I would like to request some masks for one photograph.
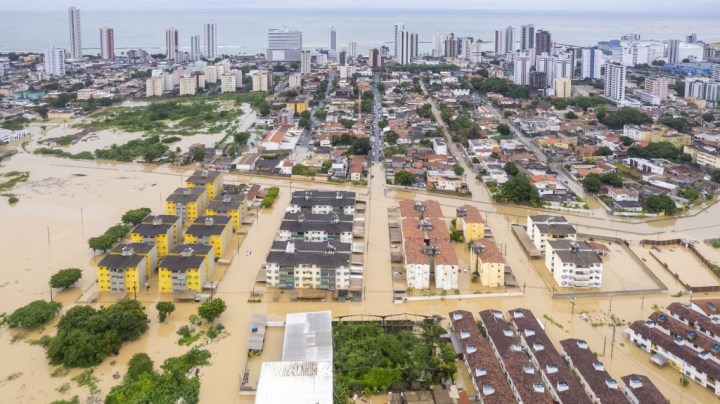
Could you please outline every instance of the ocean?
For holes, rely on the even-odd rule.
[[[303,32],[304,48],[329,47],[329,28],[335,26],[337,33],[338,47],[342,49],[351,41],[358,43],[358,53],[367,54],[368,49],[384,45],[393,48],[394,25],[399,22],[419,34],[420,53],[430,53],[432,36],[437,32],[459,36],[470,36],[484,41],[493,42],[494,30],[532,23],[536,29],[550,30],[554,42],[582,46],[595,45],[599,41],[617,39],[625,33],[639,32],[643,39],[684,39],[689,33],[697,33],[698,39],[708,42],[720,42],[720,31],[717,27],[717,9],[707,15],[655,15],[651,12],[526,11],[468,10],[315,10],[261,9],[203,10],[160,10],[116,11],[81,9],[81,17],[83,54],[99,54],[99,29],[105,25],[114,28],[116,55],[130,49],[144,49],[150,52],[164,52],[165,29],[172,26],[179,30],[181,50],[189,50],[191,35],[201,35],[203,22],[218,23],[219,52],[223,54],[247,54],[264,53],[267,45],[267,29],[287,26],[299,29]],[[69,48],[67,10],[52,11],[3,11],[0,26],[0,52],[17,51],[41,52],[51,45]],[[492,49],[492,43],[488,43],[485,48]]]

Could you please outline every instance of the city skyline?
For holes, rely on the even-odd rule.
[[[360,5],[353,3],[346,6],[325,0],[310,0],[304,3],[303,9],[338,9],[351,10],[382,9],[387,10],[408,8],[433,10],[444,9],[528,10],[543,10],[552,11],[563,10],[604,11],[608,10],[639,11],[654,13],[663,13],[682,14],[694,11],[698,14],[707,15],[709,11],[715,11],[714,15],[720,13],[714,0],[688,0],[683,3],[683,9],[678,10],[676,0],[640,0],[629,4],[621,0],[607,0],[601,4],[593,3],[580,3],[570,0],[548,0],[540,4],[532,0],[516,0],[509,2],[503,2],[499,7],[497,2],[485,0],[476,1],[468,0],[448,0],[439,5],[436,1],[424,0],[413,1],[403,0],[389,3],[381,0],[369,0]],[[119,7],[117,3],[109,4],[98,3],[90,0],[75,0],[73,7],[101,10],[160,9],[168,7],[175,9],[240,9],[244,8],[257,9],[291,9],[298,3],[287,0],[277,0],[271,4],[263,3],[259,4],[249,0],[240,1],[212,0],[204,2],[200,5],[196,2],[187,0],[155,0],[151,2],[132,0],[123,2]],[[60,9],[57,2],[50,0],[34,0],[32,9],[25,4],[11,4],[3,6],[9,10],[55,10]]]

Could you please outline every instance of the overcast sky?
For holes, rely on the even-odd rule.
[[[125,0],[119,1],[97,0],[76,0],[70,4],[55,0],[26,0],[22,1],[0,0],[0,8],[7,10],[52,10],[65,9],[70,6],[88,10],[129,9],[162,9],[169,8],[196,9],[259,8],[296,8],[371,9],[383,8],[388,9],[419,9],[423,8],[462,9],[543,10],[615,10],[619,12],[626,10],[644,10],[652,13],[713,14],[720,14],[720,5],[718,0],[615,0],[591,1],[573,0],[509,0],[503,1],[489,0],[365,0],[360,2],[343,0],[270,0],[266,1],[254,0]]]

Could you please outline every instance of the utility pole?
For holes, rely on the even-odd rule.
[[[611,293],[610,298],[609,311],[612,312],[612,302],[613,296]]]
[[[603,355],[601,356],[605,357],[606,351],[607,336],[605,336],[604,338],[603,351]]]
[[[615,337],[616,329],[616,325],[613,325],[613,333],[611,345],[611,356],[610,354],[611,359],[613,358],[614,348]]]
[[[574,316],[574,312],[576,301],[576,296],[573,296],[571,303],[572,304],[572,308],[571,315]]]

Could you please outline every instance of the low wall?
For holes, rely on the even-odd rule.
[[[438,295],[432,296],[406,296],[402,297],[402,301],[418,301],[441,300],[446,300],[471,299],[488,298],[505,297],[520,297],[524,295],[522,292],[502,292],[498,293],[490,293],[468,294],[450,295],[450,294],[442,296]]]
[[[641,245],[663,246],[670,245],[681,245],[691,251],[695,257],[699,259],[705,266],[711,272],[720,280],[720,270],[698,251],[692,243],[685,243],[680,239],[673,239],[671,240],[641,240]],[[649,253],[669,274],[686,288],[686,290],[693,292],[716,292],[720,291],[720,286],[691,286],[683,281],[681,279],[677,273],[670,270],[669,266],[650,250]]]

